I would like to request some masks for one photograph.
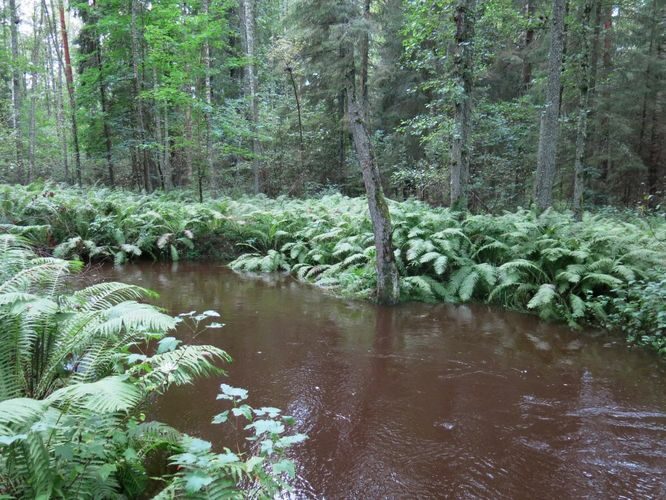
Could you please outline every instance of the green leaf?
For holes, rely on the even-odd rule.
[[[528,303],[526,307],[530,309],[539,308],[551,303],[555,297],[556,293],[555,286],[551,284],[542,284],[539,288],[537,292]]]
[[[226,384],[221,384],[220,388],[222,392],[218,394],[217,399],[238,400],[238,401],[247,399],[248,395],[248,391],[240,388],[236,388]]]
[[[285,459],[272,465],[272,469],[273,473],[278,474],[286,473],[290,478],[295,477],[295,467],[294,463],[290,460]]]
[[[162,354],[168,352],[174,351],[182,342],[174,337],[165,337],[158,342],[157,354]]]
[[[198,492],[203,488],[207,486],[213,482],[214,478],[211,476],[199,471],[195,471],[184,475],[185,483],[185,488],[186,492],[192,494]]]
[[[228,420],[229,411],[227,410],[218,414],[212,419],[212,423],[215,424],[219,424],[227,422]]]

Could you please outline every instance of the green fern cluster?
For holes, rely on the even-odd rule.
[[[302,280],[347,296],[371,297],[375,289],[374,242],[365,200],[337,194],[303,200],[283,198],[249,197],[238,199],[220,198],[202,204],[188,201],[181,195],[140,195],[104,190],[80,192],[74,189],[51,191],[12,186],[0,188],[0,221],[8,228],[30,228],[35,238],[49,228],[47,237],[55,241],[58,255],[88,257],[113,256],[118,263],[140,256],[178,259],[184,251],[189,256],[212,254],[239,257],[230,264],[234,270],[256,272],[288,272]],[[401,280],[401,296],[405,300],[465,302],[471,300],[487,302],[522,311],[532,311],[544,318],[563,320],[573,326],[586,322],[601,323],[611,310],[610,303],[596,300],[599,296],[612,298],[634,281],[659,281],[666,269],[666,224],[663,217],[621,213],[586,214],[582,221],[575,221],[571,214],[549,211],[539,215],[527,209],[498,215],[468,215],[431,207],[415,201],[389,202],[394,226],[393,239]]]
[[[140,412],[150,395],[165,392],[170,386],[192,383],[195,379],[223,373],[219,365],[231,359],[222,349],[204,345],[182,345],[176,338],[166,335],[179,323],[187,323],[196,333],[200,328],[221,326],[207,321],[220,315],[211,310],[198,314],[190,313],[174,318],[154,307],[137,301],[152,295],[148,290],[120,283],[102,283],[78,290],[66,290],[66,277],[81,264],[53,258],[39,258],[17,235],[0,235],[0,330],[3,336],[0,346],[0,495],[9,498],[99,498],[138,497],[150,483],[144,466],[154,450],[163,449],[182,458],[193,440],[162,424],[142,421]],[[233,461],[223,460],[209,452],[209,462],[196,468],[183,464],[176,476],[164,478],[167,486],[160,498],[170,498],[169,491],[178,491],[181,479],[185,481],[184,494],[209,498],[211,491],[223,489],[240,497],[243,483],[258,476],[256,470],[263,463],[280,463],[280,455],[266,452],[258,455],[236,454]],[[281,485],[278,474],[265,473],[258,487],[263,491],[274,491]],[[191,477],[206,477],[197,487],[190,485]],[[150,341],[157,343],[157,348],[144,353]],[[277,442],[285,437],[277,434],[270,439]]]

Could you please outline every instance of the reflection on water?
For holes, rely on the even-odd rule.
[[[563,326],[544,323],[535,318],[476,305],[467,306],[407,304],[392,309],[336,299],[282,276],[239,276],[219,265],[183,264],[145,264],[97,270],[92,278],[122,280],[151,288],[162,294],[158,302],[174,314],[191,310],[217,309],[227,327],[200,336],[196,342],[215,344],[227,350],[236,361],[229,367],[228,383],[249,389],[253,406],[279,406],[297,419],[297,431],[309,434],[309,440],[293,450],[299,472],[296,496],[339,498],[421,497],[484,498],[620,497],[639,498],[666,498],[666,367],[648,353],[629,351],[619,342],[602,334],[570,332]],[[210,379],[191,387],[175,389],[155,403],[154,417],[222,446],[230,439],[209,421],[223,406],[215,398],[220,381]]]

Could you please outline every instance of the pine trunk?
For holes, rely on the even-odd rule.
[[[61,34],[61,39],[63,47],[64,59],[64,69],[68,94],[70,102],[71,123],[74,149],[75,164],[77,181],[78,185],[82,187],[82,171],[80,157],[80,151],[78,139],[78,130],[76,113],[77,109],[72,70],[67,30],[66,26],[64,5],[62,0],[59,0],[59,11]]]
[[[255,25],[254,0],[242,0],[241,9],[240,8],[243,36],[244,53],[248,59],[248,63],[244,66],[244,81],[245,95],[249,102],[249,110],[248,115],[251,126],[252,135],[251,144],[252,160],[253,182],[255,193],[260,193],[262,190],[260,174],[259,151],[260,146],[257,136],[258,113],[256,65],[254,60],[255,56]]]
[[[203,174],[210,176],[213,172],[213,153],[212,130],[212,110],[213,106],[212,101],[211,63],[211,56],[210,43],[207,36],[204,45],[204,64],[205,68],[204,83],[204,88],[206,107],[205,113],[206,131],[206,170]],[[208,24],[209,8],[209,0],[203,0],[203,8]],[[199,175],[199,194],[200,202],[203,202],[202,175]]]
[[[553,6],[551,36],[548,67],[548,83],[546,93],[546,101],[541,117],[534,196],[535,201],[539,210],[544,210],[552,206],[552,194],[556,171],[557,153],[559,130],[559,118],[561,71],[564,40],[564,18],[565,4],[564,0],[553,0]]]
[[[10,30],[12,69],[12,125],[15,140],[14,149],[17,178],[19,182],[24,182],[25,175],[23,161],[23,142],[21,126],[21,110],[22,102],[21,75],[19,58],[18,34],[20,22],[15,0],[9,0],[10,20]]]
[[[468,206],[469,180],[469,138],[471,130],[473,70],[473,52],[472,45],[474,25],[473,20],[475,0],[461,0],[457,3],[454,17],[454,21],[456,26],[453,65],[453,75],[456,88],[454,110],[454,132],[452,140],[451,155],[450,204],[453,209],[466,210]]]
[[[532,77],[531,47],[533,43],[535,34],[532,24],[535,11],[535,0],[526,0],[524,8],[524,16],[527,23],[524,36],[523,47],[522,72],[522,79],[523,91],[527,91],[531,85]]]
[[[112,156],[112,142],[110,129],[107,118],[108,109],[107,108],[106,89],[104,79],[103,62],[101,48],[101,41],[98,35],[96,42],[96,63],[98,71],[98,82],[100,98],[101,116],[102,121],[105,147],[106,159],[109,182],[111,187],[115,187],[115,171]]]
[[[579,109],[577,125],[577,135],[575,156],[574,175],[573,210],[577,220],[582,219],[583,203],[583,199],[585,187],[585,155],[587,144],[587,131],[589,107],[589,92],[590,70],[589,60],[590,56],[589,51],[589,29],[592,6],[591,0],[586,0],[583,7],[582,30],[581,43],[579,59],[580,60],[579,105]]]
[[[36,165],[35,161],[36,151],[36,119],[38,90],[39,74],[37,70],[39,66],[39,58],[41,47],[41,35],[43,20],[43,9],[37,22],[37,10],[35,13],[33,20],[34,37],[31,58],[32,69],[31,74],[30,116],[29,125],[29,160],[27,176],[27,182],[31,182],[36,171]]]
[[[142,86],[139,70],[139,58],[140,44],[138,28],[137,24],[138,20],[139,10],[138,0],[130,0],[131,18],[131,60],[133,79],[133,88],[136,134],[135,143],[136,155],[136,159],[139,163],[138,168],[142,175],[143,181],[143,187],[147,193],[152,191],[152,182],[145,149],[145,125],[143,107],[141,96]]]

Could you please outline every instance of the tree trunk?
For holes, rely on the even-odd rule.
[[[204,64],[205,68],[204,83],[204,88],[206,107],[205,113],[206,131],[206,171],[199,175],[199,194],[200,202],[203,202],[203,176],[207,175],[210,176],[213,172],[213,153],[212,130],[212,112],[213,108],[212,99],[211,66],[211,56],[210,43],[207,35],[204,44]],[[203,0],[203,10],[206,17],[206,21],[208,24],[209,8],[209,0]]]
[[[297,109],[297,113],[299,134],[299,166],[302,173],[304,168],[304,146],[303,131],[300,100],[296,83],[293,75],[293,71],[291,67],[287,67],[286,70],[289,75],[293,91]]]
[[[10,30],[12,65],[12,127],[14,132],[15,146],[15,158],[17,173],[17,178],[19,182],[24,182],[25,175],[23,161],[23,142],[21,126],[21,105],[22,101],[21,86],[21,75],[19,57],[18,34],[20,20],[19,18],[15,0],[9,0],[10,20]]]
[[[532,78],[531,47],[534,40],[535,33],[532,26],[534,13],[535,13],[535,0],[525,0],[524,14],[527,24],[524,36],[523,47],[522,74],[522,80],[523,92],[527,91],[531,84]]]
[[[543,211],[552,205],[552,194],[556,171],[557,152],[559,128],[560,86],[564,36],[563,28],[565,7],[564,0],[553,0],[553,6],[551,36],[551,44],[549,52],[548,81],[545,106],[541,116],[534,198],[538,208]]]
[[[648,160],[648,173],[647,177],[648,191],[649,196],[648,203],[651,208],[657,207],[664,198],[664,178],[666,177],[664,169],[666,164],[664,156],[664,147],[666,143],[666,113],[666,98],[664,86],[655,81],[655,93],[653,101],[652,126],[650,140],[650,152]],[[658,65],[663,68],[666,61],[666,38],[662,37],[662,41],[658,44],[656,56]]]
[[[392,226],[389,208],[383,193],[380,175],[373,151],[365,119],[368,113],[358,101],[355,90],[354,51],[350,46],[346,51],[348,58],[348,66],[346,78],[347,84],[347,117],[356,153],[362,172],[363,179],[368,200],[368,205],[373,228],[376,256],[377,284],[377,301],[381,304],[396,304],[400,297],[399,276],[394,254],[392,242]]]
[[[145,147],[145,127],[143,107],[141,96],[142,86],[139,71],[139,57],[140,43],[137,22],[137,18],[139,14],[139,9],[138,0],[130,0],[131,18],[131,59],[133,79],[134,108],[135,114],[137,135],[135,139],[136,159],[140,163],[139,170],[142,174],[143,180],[143,187],[147,193],[152,191],[152,185]]]
[[[590,80],[589,49],[589,29],[592,6],[592,0],[585,0],[583,7],[582,28],[581,45],[579,57],[580,63],[579,102],[579,110],[577,126],[577,134],[575,158],[574,175],[573,210],[577,220],[581,220],[583,209],[583,198],[585,187],[585,155],[587,143],[587,130],[589,107],[589,84]]]
[[[173,187],[173,176],[171,164],[171,149],[169,129],[168,110],[168,105],[164,104],[164,135],[163,158],[163,162],[165,190],[171,190]],[[159,113],[159,110],[155,111]]]
[[[474,27],[473,15],[474,17],[475,0],[459,0],[456,6],[454,21],[456,26],[453,62],[453,76],[456,87],[455,93],[454,132],[452,140],[451,155],[450,204],[453,209],[467,210],[468,205],[469,179],[469,138],[471,130],[473,67],[473,48],[472,44]]]
[[[78,132],[76,112],[77,109],[73,78],[67,31],[65,19],[65,14],[63,1],[59,0],[59,11],[61,34],[65,63],[64,67],[67,87],[70,103],[71,123],[74,148],[75,164],[78,187],[82,187],[82,172],[80,158],[80,151],[78,139]]]
[[[369,99],[368,86],[369,64],[369,58],[370,28],[369,24],[370,20],[370,10],[371,0],[364,0],[363,7],[363,18],[365,26],[361,35],[360,46],[360,53],[361,57],[360,66],[360,87],[361,103],[364,113],[369,113]],[[364,116],[367,123],[368,121],[368,116]]]
[[[105,144],[105,148],[107,168],[110,186],[115,187],[115,171],[112,156],[112,142],[110,128],[108,124],[107,117],[108,110],[107,108],[106,89],[104,79],[103,62],[101,48],[101,40],[99,36],[96,37],[96,62],[98,70],[98,80],[100,99],[101,115]]]
[[[41,46],[41,34],[44,17],[43,9],[40,9],[41,13],[38,22],[36,9],[33,18],[33,44],[31,58],[32,69],[31,74],[30,116],[29,125],[29,165],[27,175],[27,182],[31,182],[36,171],[35,157],[36,149],[36,120],[38,88],[39,74],[37,70],[39,66],[39,58]]]
[[[612,37],[613,19],[612,14],[613,4],[608,4],[603,15],[603,29],[604,33],[603,42],[604,47],[602,59],[603,75],[605,81],[602,88],[601,99],[604,107],[608,108],[610,97],[610,87],[607,81],[610,77],[612,69]],[[598,153],[601,158],[600,167],[600,179],[603,187],[608,192],[607,180],[610,172],[611,162],[610,123],[610,114],[606,108],[601,115],[598,138]]]
[[[184,184],[188,185],[192,182],[193,172],[193,157],[192,150],[193,138],[192,115],[192,106],[190,101],[186,106],[184,120],[185,142],[184,150],[185,162],[185,179],[180,179]]]
[[[61,145],[63,171],[64,175],[64,182],[70,183],[69,172],[67,137],[65,131],[65,115],[63,89],[62,81],[63,65],[62,56],[59,49],[57,23],[55,17],[55,11],[51,2],[53,18],[49,12],[46,0],[42,0],[42,7],[44,11],[49,35],[47,38],[49,53],[53,53],[57,62],[57,74],[50,77],[54,80],[55,94],[56,120],[57,129],[56,133]],[[51,70],[53,71],[53,64],[51,64]]]
[[[252,138],[251,142],[253,179],[255,193],[260,193],[262,190],[260,174],[259,151],[259,142],[257,137],[258,113],[257,90],[257,81],[255,61],[255,25],[254,0],[242,0],[240,9],[243,35],[242,39],[244,43],[244,51],[248,61],[244,68],[244,80],[245,94],[249,101],[249,111],[248,115],[251,124]]]

